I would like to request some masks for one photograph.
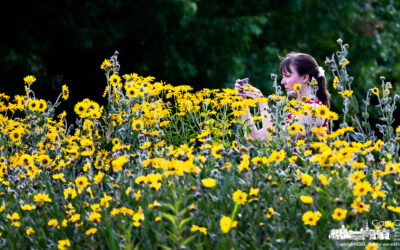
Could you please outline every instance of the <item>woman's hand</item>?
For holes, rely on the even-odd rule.
[[[235,84],[235,90],[236,88],[239,92],[238,91],[237,95],[242,96],[243,99],[248,98],[257,99],[255,98],[263,97],[263,96],[260,90],[254,87],[249,84],[241,85],[241,81],[242,80],[238,79]]]

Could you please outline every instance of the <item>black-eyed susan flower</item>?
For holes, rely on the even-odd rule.
[[[325,175],[322,174],[318,177],[320,178],[318,178],[322,185],[326,185],[328,182],[328,181]]]
[[[138,95],[138,91],[135,87],[131,87],[126,89],[126,93],[129,98],[136,98]]]
[[[30,111],[34,112],[38,110],[39,106],[39,101],[37,100],[30,100],[28,104],[28,107]]]
[[[303,195],[301,197],[300,195],[300,200],[305,204],[312,204],[313,202],[313,198],[311,196],[307,196]]]
[[[127,162],[128,158],[126,155],[124,155],[117,158],[117,159],[112,161],[112,166],[114,171],[118,171],[122,170],[122,166]]]
[[[100,223],[101,219],[101,214],[96,212],[91,212],[89,216],[89,221],[93,223]]]
[[[211,188],[215,186],[216,185],[216,181],[214,179],[210,178],[204,178],[206,179],[202,179],[202,183],[204,187],[209,188]]]
[[[232,221],[230,217],[224,216],[220,219],[220,227],[223,233],[227,233],[229,232],[231,228],[235,228],[237,224],[237,221]]]
[[[332,218],[339,221],[344,219],[346,218],[347,210],[339,208],[335,208],[335,209],[332,215]]]
[[[353,173],[352,173],[350,178],[352,182],[356,183],[358,182],[365,177],[365,174],[361,171],[357,171]]]
[[[311,185],[313,178],[313,177],[307,174],[301,174],[300,177],[301,181],[304,185],[309,186]]]
[[[348,97],[349,97],[353,94],[353,90],[349,91],[351,90],[346,90],[342,92],[338,92],[343,98]]]
[[[30,85],[31,84],[35,82],[36,80],[36,79],[33,75],[29,75],[25,77],[24,76],[24,81],[25,83]]]
[[[110,60],[106,59],[102,62],[102,63],[100,67],[102,70],[109,71],[112,69],[112,62]]]
[[[47,104],[45,100],[41,99],[38,101],[38,104],[37,111],[41,112],[41,113],[45,111],[46,111],[47,107]]]
[[[315,226],[322,215],[321,214],[318,210],[317,212],[308,211],[303,214],[302,219],[305,225]]]
[[[77,195],[77,193],[75,189],[69,187],[65,189],[63,193],[65,198],[66,199],[70,199],[68,198],[74,199]]]
[[[48,195],[44,193],[39,193],[34,196],[34,200],[35,202],[39,202],[41,204],[39,205],[43,205],[46,202],[51,203],[52,201]]]
[[[191,232],[195,232],[198,231],[204,234],[205,235],[207,235],[207,228],[205,227],[201,227],[193,224],[191,228]]]
[[[110,76],[109,81],[110,82],[112,86],[117,86],[119,85],[121,81],[121,77],[118,75],[114,74]]]
[[[48,222],[48,226],[53,227],[57,227],[58,226],[58,222],[57,219],[50,219]]]
[[[85,234],[89,236],[89,235],[93,235],[97,232],[97,228],[91,228],[87,230],[86,230]]]
[[[35,230],[31,227],[29,227],[26,231],[26,235],[30,236],[31,235],[35,233]]]
[[[142,119],[136,119],[132,121],[132,128],[137,131],[141,131],[144,127],[144,123]]]
[[[293,91],[299,92],[302,86],[302,84],[294,84],[293,89],[295,90]]]
[[[69,89],[67,85],[63,85],[62,88],[62,97],[65,101],[66,100],[69,98]]]
[[[319,105],[316,110],[316,116],[319,118],[323,119],[327,118],[328,112],[329,112],[329,108],[325,105]]]
[[[369,182],[367,181],[359,181],[353,188],[353,195],[357,196],[361,196],[365,195],[369,192],[372,191],[372,188]]]
[[[348,60],[343,60],[341,63],[342,67],[344,67],[350,63]]]
[[[85,188],[89,185],[88,178],[85,176],[80,176],[75,179],[75,184],[77,188],[81,189],[81,190]]]
[[[244,205],[242,204],[246,203],[248,194],[247,193],[240,190],[236,190],[233,194],[233,200],[239,205]]]
[[[86,113],[88,109],[88,107],[86,103],[82,102],[78,102],[75,106],[74,109],[75,113],[82,118],[85,118],[86,117]]]
[[[337,84],[339,81],[339,79],[336,75],[333,80],[333,88],[336,89],[337,88]]]
[[[69,240],[67,239],[63,240],[59,240],[58,243],[58,249],[60,250],[64,250],[71,246],[71,244]]]
[[[375,87],[376,88],[371,89],[371,92],[376,95],[380,94],[379,93],[379,89]]]

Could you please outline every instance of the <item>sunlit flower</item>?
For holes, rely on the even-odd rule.
[[[320,218],[322,216],[320,212],[317,211],[317,212],[308,211],[303,214],[302,219],[305,225],[315,226]]]
[[[215,186],[216,185],[216,181],[214,179],[208,178],[204,178],[206,179],[202,179],[202,183],[204,187],[209,188],[211,188]]]
[[[247,193],[244,192],[240,190],[236,190],[233,194],[233,199],[237,204],[242,205],[245,203],[246,203],[247,199]]]
[[[33,75],[29,75],[25,77],[24,76],[24,81],[25,83],[30,85],[31,84],[36,81],[36,79]]]
[[[346,218],[347,210],[339,208],[336,208],[334,211],[333,215],[332,213],[332,218],[339,221],[344,219]]]
[[[62,88],[62,97],[65,101],[66,100],[69,98],[69,90],[67,85],[63,85]]]
[[[229,232],[231,228],[235,228],[237,224],[237,221],[232,221],[230,217],[224,216],[220,219],[220,227],[223,233],[227,233]]]

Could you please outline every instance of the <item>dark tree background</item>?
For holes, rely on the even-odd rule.
[[[379,83],[379,76],[384,75],[396,87],[400,79],[400,1],[390,0],[355,0],[351,1],[337,0],[326,1],[310,0],[284,0],[254,1],[232,0],[228,1],[196,0],[89,0],[83,1],[59,0],[53,1],[6,2],[1,9],[0,70],[1,74],[0,91],[12,95],[23,93],[23,77],[29,74],[36,75],[37,81],[33,87],[38,96],[54,102],[64,83],[70,87],[70,99],[59,108],[67,110],[69,119],[74,119],[73,106],[84,98],[89,98],[104,104],[101,96],[105,87],[104,73],[100,69],[100,64],[116,50],[120,52],[121,73],[137,73],[145,76],[150,75],[174,85],[189,84],[197,89],[206,88],[232,87],[236,78],[249,77],[251,82],[266,93],[272,93],[270,73],[278,73],[279,57],[293,51],[310,53],[322,65],[326,58],[339,48],[335,41],[340,37],[350,45],[349,70],[356,77],[353,86],[356,95],[361,101],[368,89]],[[327,71],[330,91],[333,95],[333,110],[341,111],[341,99],[331,85],[332,80]]]

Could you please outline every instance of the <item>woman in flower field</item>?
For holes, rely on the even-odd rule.
[[[315,59],[310,55],[303,53],[297,53],[291,52],[282,61],[280,65],[280,72],[283,76],[281,83],[286,90],[288,95],[302,101],[303,103],[310,104],[312,109],[316,109],[320,106],[319,110],[326,114],[329,110],[331,96],[326,86],[326,80],[323,68],[319,66]],[[258,103],[263,120],[263,125],[261,129],[257,129],[250,111],[246,110],[246,115],[241,116],[243,120],[247,120],[248,124],[251,129],[251,136],[255,139],[260,139],[267,135],[267,129],[273,126],[271,116],[268,112],[268,104],[259,100]],[[298,118],[296,114],[290,113],[285,120],[285,124],[289,124],[295,118],[299,119],[299,126],[307,125],[311,127],[321,127],[328,128],[328,120],[317,115],[317,119],[313,120],[309,113],[306,112]],[[247,83],[243,85],[242,80],[237,80],[235,84],[235,89],[239,90],[238,94],[244,98],[261,99],[263,95],[260,90],[255,88]],[[300,134],[304,135],[304,129],[300,128]],[[312,87],[317,85],[317,89]]]

